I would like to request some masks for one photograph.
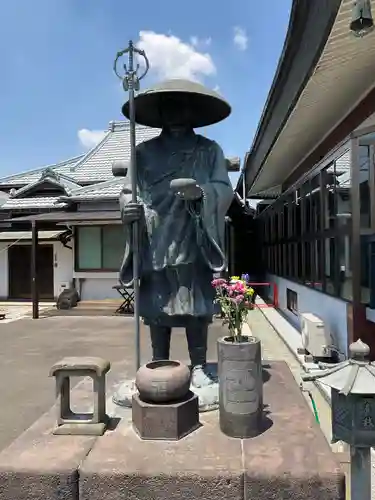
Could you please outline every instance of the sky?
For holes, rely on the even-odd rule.
[[[246,152],[250,149],[275,72],[284,42],[289,20],[291,0],[271,0],[260,2],[256,0],[191,0],[187,2],[172,0],[144,0],[138,3],[114,0],[14,0],[2,3],[0,26],[0,176],[11,174],[55,163],[88,151],[101,138],[110,121],[123,119],[120,108],[127,97],[112,69],[116,52],[128,46],[128,40],[132,39],[137,47],[145,50],[150,62],[150,71],[141,83],[143,89],[162,79],[171,78],[186,78],[198,81],[218,91],[232,105],[232,113],[225,121],[200,131],[219,143],[227,156],[239,156],[242,162]]]

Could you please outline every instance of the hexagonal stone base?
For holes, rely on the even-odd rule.
[[[172,441],[180,439],[192,432],[200,426],[199,417],[199,405],[198,396],[191,392],[182,400],[167,404],[160,404],[146,403],[140,399],[138,393],[133,395],[132,402],[132,419],[134,428],[141,438],[145,440],[161,440]]]

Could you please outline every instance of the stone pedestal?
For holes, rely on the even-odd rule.
[[[106,400],[105,377],[110,368],[110,363],[102,358],[90,357],[70,357],[65,358],[54,365],[50,371],[50,376],[54,376],[56,381],[56,393],[58,401],[57,426],[54,430],[54,434],[61,435],[103,435],[108,421],[106,413]],[[70,403],[71,390],[70,385],[71,377],[91,377],[93,381],[93,412],[89,414],[82,413],[78,414],[72,411]]]
[[[195,430],[199,427],[199,414],[198,397],[194,394],[189,392],[186,397],[179,401],[165,404],[156,404],[144,402],[140,399],[138,394],[133,394],[132,420],[134,428],[140,437],[145,440],[178,440]]]

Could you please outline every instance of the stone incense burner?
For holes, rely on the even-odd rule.
[[[162,360],[152,361],[142,366],[138,371],[136,375],[136,386],[139,392],[140,399],[146,402],[159,403],[165,403],[178,400],[184,397],[189,391],[191,374],[189,368],[185,365],[178,361]]]

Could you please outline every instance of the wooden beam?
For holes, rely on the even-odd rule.
[[[32,232],[32,237],[31,260],[31,280],[32,302],[32,319],[39,319],[39,303],[37,273],[37,265],[38,243],[38,230],[36,221],[32,220],[31,224]]]

